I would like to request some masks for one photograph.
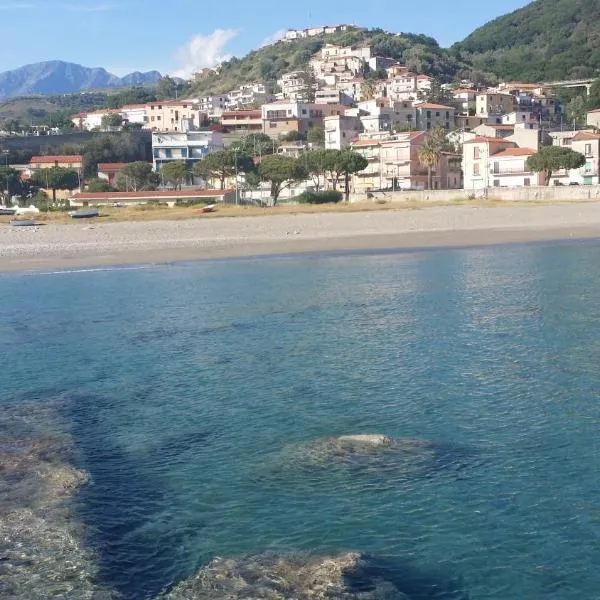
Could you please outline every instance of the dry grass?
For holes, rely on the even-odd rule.
[[[442,206],[471,206],[481,208],[492,208],[502,206],[568,204],[572,203],[556,201],[551,202],[537,201],[520,202],[516,201],[505,201],[495,198],[469,200],[460,196],[450,200],[437,202],[412,200],[409,196],[404,202],[372,201],[365,201],[349,203],[313,205],[281,204],[275,207],[264,208],[255,206],[218,205],[215,212],[202,214],[199,206],[170,208],[160,205],[142,205],[118,208],[110,207],[100,207],[100,222],[160,221],[165,220],[208,219],[232,217],[247,217],[271,215],[283,215],[329,213],[353,213],[360,212],[417,210]],[[64,224],[80,223],[83,221],[75,221],[65,212],[52,212],[32,215],[36,222]],[[0,224],[7,224],[14,218],[9,216],[0,216]]]

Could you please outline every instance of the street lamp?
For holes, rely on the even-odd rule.
[[[9,173],[8,169],[9,165],[9,150],[7,149],[3,149],[2,151],[5,156],[5,165],[6,169],[5,173],[6,189],[6,194],[5,203],[7,206],[8,199],[10,194],[9,185]]]

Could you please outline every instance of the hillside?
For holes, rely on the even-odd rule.
[[[36,95],[67,94],[85,90],[155,84],[160,78],[160,73],[153,71],[146,73],[133,73],[121,78],[111,74],[102,68],[89,68],[77,64],[60,61],[49,61],[24,66],[14,70],[0,73],[0,98],[10,98],[19,96]]]
[[[223,93],[236,88],[243,84],[258,81],[263,81],[274,86],[279,76],[287,71],[305,68],[312,56],[326,43],[346,45],[368,42],[373,45],[377,54],[393,58],[404,63],[416,72],[434,75],[445,81],[453,79],[457,73],[467,66],[446,50],[440,47],[434,39],[424,35],[387,33],[380,29],[358,29],[337,34],[311,37],[290,42],[278,42],[251,52],[242,59],[234,58],[222,64],[219,75],[213,75],[191,85],[191,92],[198,95]]]
[[[452,48],[463,60],[471,60],[475,68],[507,80],[540,81],[597,76],[600,72],[600,0],[536,0],[525,7],[490,22],[477,30]]]

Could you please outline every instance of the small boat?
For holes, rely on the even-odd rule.
[[[12,226],[19,227],[27,227],[36,226],[36,224],[35,220],[31,219],[14,219],[10,221],[10,225]]]
[[[200,209],[199,210],[198,212],[203,213],[207,213],[214,212],[216,208],[216,205],[214,204],[209,204],[211,205],[207,205]]]
[[[17,208],[4,207],[0,207],[0,215],[9,215],[11,216],[16,214],[17,210]]]
[[[82,210],[76,211],[69,213],[72,218],[77,219],[90,218],[94,218],[99,216],[99,211],[94,209],[89,210]]]

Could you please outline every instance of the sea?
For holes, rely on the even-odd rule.
[[[265,257],[0,275],[0,409],[12,410],[26,404],[31,419],[47,419],[46,402],[59,407],[60,422],[74,442],[76,466],[90,475],[73,500],[77,517],[86,526],[86,542],[97,554],[99,583],[129,600],[150,599],[190,576],[213,558],[264,553],[307,552],[324,555],[355,551],[378,557],[406,579],[406,595],[417,600],[580,600],[600,597],[600,241],[570,242],[402,251],[364,251]],[[398,461],[331,456],[318,464],[302,464],[300,449],[340,435],[379,434],[400,440],[417,440],[435,450],[435,460],[409,469],[411,458]]]

